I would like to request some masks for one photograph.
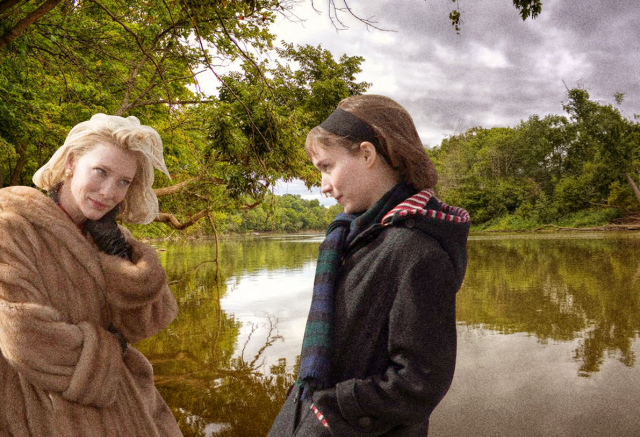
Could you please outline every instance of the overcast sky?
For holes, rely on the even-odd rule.
[[[640,3],[636,0],[543,0],[543,12],[537,19],[522,21],[511,0],[459,0],[462,16],[461,35],[456,35],[447,16],[455,4],[445,0],[389,0],[349,1],[352,10],[364,17],[375,17],[378,26],[392,31],[367,30],[366,26],[345,16],[349,29],[337,32],[329,20],[326,1],[314,2],[322,14],[315,14],[308,0],[293,11],[307,21],[302,24],[279,19],[273,28],[279,39],[298,44],[322,45],[338,59],[342,54],[364,56],[363,71],[356,79],[372,83],[368,92],[389,96],[405,107],[413,117],[424,144],[429,147],[438,146],[444,137],[463,132],[472,127],[514,126],[531,115],[563,114],[561,103],[566,100],[566,87],[583,86],[598,102],[614,104],[613,93],[625,92],[625,100],[619,108],[627,117],[640,112]],[[318,197],[296,184],[280,187],[278,192],[300,193],[306,198]]]

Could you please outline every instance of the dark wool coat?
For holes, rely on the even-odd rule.
[[[133,262],[99,252],[62,210],[47,196],[34,189],[26,187],[10,187],[0,190],[0,437],[181,437],[181,432],[170,410],[154,386],[152,365],[140,352],[130,346],[124,356],[118,340],[108,329],[111,322],[130,342],[137,342],[158,332],[174,319],[179,308],[167,284],[165,273],[153,248],[128,237],[133,250]]]
[[[293,391],[287,399],[270,432],[269,437],[298,436],[302,437],[339,436],[426,437],[429,416],[448,390],[454,374],[456,351],[455,296],[462,282],[466,266],[466,242],[469,225],[415,215],[407,217],[394,217],[391,226],[372,225],[354,240],[346,250],[337,278],[333,323],[332,388],[316,391],[310,399],[295,401]],[[430,209],[439,209],[442,205],[433,197],[426,206]],[[321,425],[320,416],[327,420],[329,429]],[[309,409],[313,403],[318,411]]]

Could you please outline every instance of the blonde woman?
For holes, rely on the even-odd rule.
[[[115,223],[115,216],[121,213],[124,222],[149,223],[158,214],[158,201],[153,191],[154,167],[168,175],[162,153],[162,142],[157,132],[134,117],[125,118],[98,114],[73,128],[63,144],[33,178],[35,185],[47,191],[49,196],[29,187],[10,187],[0,190],[0,392],[0,435],[15,437],[73,437],[77,436],[160,437],[182,435],[170,410],[154,386],[152,366],[141,353],[129,345],[157,333],[171,322],[177,314],[177,304],[167,284],[165,273],[153,248],[134,240],[129,232]]]
[[[469,216],[463,209],[449,206],[439,201],[432,190],[437,181],[437,172],[424,149],[409,113],[393,100],[383,96],[364,95],[346,98],[321,125],[312,129],[307,136],[306,149],[310,159],[322,176],[322,191],[336,199],[345,209],[329,226],[325,240],[320,247],[311,306],[303,341],[298,377],[271,429],[268,437],[359,437],[426,437],[428,430],[429,416],[450,387],[454,371],[456,350],[455,296],[462,282],[466,267],[466,242],[469,229]]]

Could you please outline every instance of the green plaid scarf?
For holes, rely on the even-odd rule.
[[[404,183],[399,183],[363,214],[340,213],[328,227],[325,240],[320,245],[313,290],[312,301],[303,340],[298,377],[296,383],[296,397],[310,395],[314,390],[330,387],[330,358],[332,339],[332,319],[334,312],[333,306],[335,287],[335,281],[345,248],[363,231],[375,223],[380,223],[385,214],[392,210],[398,204],[412,195],[416,191]]]

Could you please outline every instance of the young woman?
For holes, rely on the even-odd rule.
[[[399,104],[384,96],[364,95],[344,99],[328,119],[308,133],[306,151],[322,176],[322,191],[334,197],[345,209],[328,228],[326,238],[320,247],[311,307],[302,348],[298,378],[271,429],[269,437],[298,436],[384,436],[423,437],[427,435],[429,416],[448,390],[454,373],[456,350],[455,295],[462,282],[466,266],[466,243],[470,218],[464,210],[442,204],[431,191],[437,180],[437,173],[426,153],[409,114]]]
[[[174,319],[177,313],[177,304],[167,284],[164,271],[153,248],[132,239],[130,233],[116,224],[115,217],[120,211],[125,222],[148,223],[158,214],[158,201],[152,189],[155,168],[167,173],[162,154],[162,142],[157,132],[134,117],[124,118],[99,114],[73,128],[64,143],[33,178],[35,185],[48,191],[48,196],[33,188],[11,187],[0,190],[0,377],[0,435],[14,437],[176,437],[182,435],[170,410],[154,387],[152,366],[142,354],[129,345],[157,333]]]

